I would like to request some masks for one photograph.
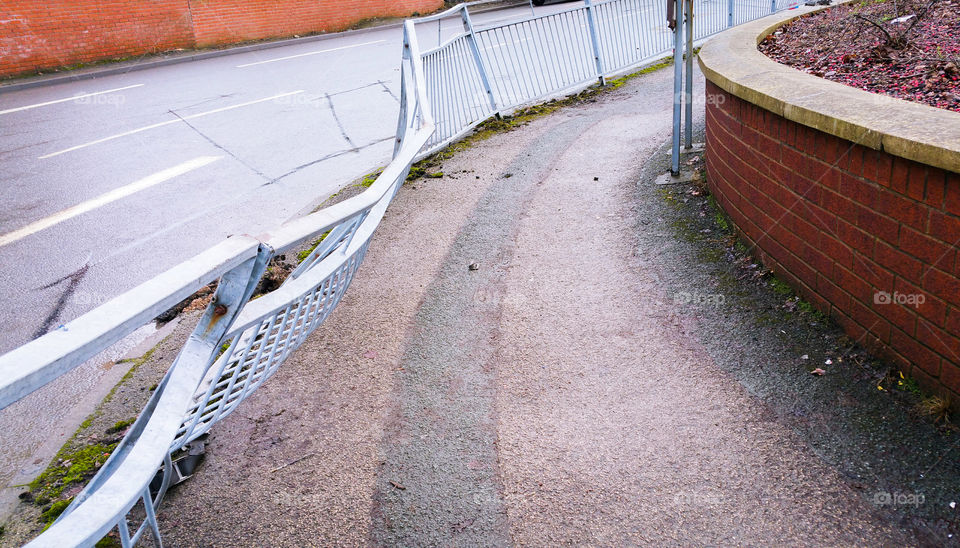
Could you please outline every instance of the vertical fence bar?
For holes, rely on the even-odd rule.
[[[588,25],[590,33],[598,78],[600,85],[605,85],[604,71],[595,18],[595,9],[591,0],[585,0],[585,4],[587,11]]]
[[[403,33],[401,69],[400,102],[400,110],[398,120],[398,124],[393,155],[395,159],[401,148],[402,143],[405,137],[407,124],[407,114],[406,103],[407,95],[406,84],[407,80],[406,73],[406,65],[410,58],[410,50],[406,27],[404,27]]]
[[[692,98],[693,84],[693,27],[694,23],[693,0],[686,0],[686,11],[685,15],[686,23],[686,46],[685,50],[686,72],[685,92],[684,97],[686,110],[685,113],[685,130],[684,134],[685,142],[685,148],[689,149],[692,148],[692,128],[693,106]]]
[[[467,40],[475,61],[481,81],[489,100],[490,106],[493,112],[497,112],[497,105],[492,90],[488,76],[488,72],[481,56],[477,43],[474,28],[466,6],[461,12],[464,29],[467,33]]]
[[[772,13],[776,12],[776,0],[771,0],[771,4],[770,13]]]
[[[734,26],[734,0],[728,0],[728,5],[727,28]]]
[[[669,0],[675,7],[674,52],[674,82],[673,105],[673,144],[671,162],[671,173],[675,176],[679,174],[679,152],[681,141],[681,136],[682,80],[683,63],[682,59],[683,49],[683,0]]]

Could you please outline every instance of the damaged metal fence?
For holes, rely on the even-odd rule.
[[[324,321],[343,296],[363,258],[376,227],[416,159],[441,148],[494,114],[546,97],[583,88],[673,51],[673,34],[666,26],[662,0],[586,0],[584,4],[549,15],[476,30],[464,4],[436,16],[407,21],[404,26],[400,114],[393,160],[364,193],[287,224],[259,239],[243,236],[231,238],[34,341],[0,357],[0,409],[66,373],[218,278],[218,286],[200,321],[140,415],[98,473],[50,528],[31,542],[29,546],[88,546],[115,530],[124,546],[132,546],[149,531],[156,545],[161,545],[156,510],[176,472],[171,456],[229,414],[275,372],[291,352]],[[767,14],[784,0],[695,0],[703,12],[702,24],[694,23],[695,37],[702,38],[731,25]],[[323,240],[279,288],[255,300],[250,300],[271,258],[325,235]],[[415,26],[450,17],[460,17],[464,30],[431,50],[420,51]]]

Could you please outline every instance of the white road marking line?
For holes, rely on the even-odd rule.
[[[166,181],[178,176],[200,168],[219,160],[223,156],[202,156],[156,173],[124,186],[105,193],[98,197],[81,203],[29,224],[22,228],[0,236],[0,246],[6,245],[67,220]]]
[[[137,84],[119,88],[79,95],[72,96],[67,98],[40,103],[0,111],[0,115],[12,113],[26,110],[80,99],[93,96],[125,90],[140,87],[141,87],[145,84]]]
[[[505,45],[512,44],[529,41],[531,38],[522,38],[524,39],[517,40],[510,42],[499,42],[496,44],[489,46],[491,47],[485,47],[481,49],[485,50],[495,49],[501,47]]]
[[[145,131],[184,121],[259,103],[302,93],[305,90],[297,90],[297,91],[285,93],[265,98],[216,109],[146,126],[86,143],[78,145],[59,151],[40,156],[37,159],[45,159],[87,147]]]
[[[294,55],[267,60],[238,65],[235,68],[241,68],[279,61],[297,58],[319,54],[347,49],[357,47],[385,42],[387,40],[377,40],[363,43],[345,46],[324,50],[317,51]]]

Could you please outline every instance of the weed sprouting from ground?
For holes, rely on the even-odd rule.
[[[932,419],[935,424],[946,426],[952,425],[950,420],[952,403],[950,398],[937,395],[931,395],[922,399],[916,404],[915,409],[919,415]],[[917,391],[919,394],[919,387]]]

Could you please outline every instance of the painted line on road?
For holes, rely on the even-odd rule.
[[[488,47],[481,48],[484,50],[494,49],[510,44],[514,44],[528,41],[532,38],[522,38],[524,39],[517,40],[510,42],[499,42]]]
[[[67,98],[40,103],[0,111],[0,115],[12,113],[31,109],[76,100],[98,95],[116,92],[144,86],[144,84],[137,84],[119,88],[72,96]]]
[[[297,91],[280,94],[265,98],[246,102],[239,104],[220,108],[175,119],[146,126],[86,143],[78,145],[59,151],[40,156],[37,159],[46,159],[87,147],[116,139],[157,128],[173,124],[180,123],[186,120],[194,119],[255,104],[273,100],[302,93],[305,90],[297,90]]]
[[[288,56],[267,60],[238,65],[235,68],[241,68],[258,65],[274,62],[297,58],[330,52],[342,50],[369,45],[385,42],[387,40],[377,40],[375,41],[367,42],[323,50],[294,55]]]
[[[220,156],[202,156],[156,173],[124,186],[108,192],[98,197],[81,203],[29,224],[22,228],[0,236],[0,246],[6,245],[72,218],[179,176],[210,164],[224,158]]]

